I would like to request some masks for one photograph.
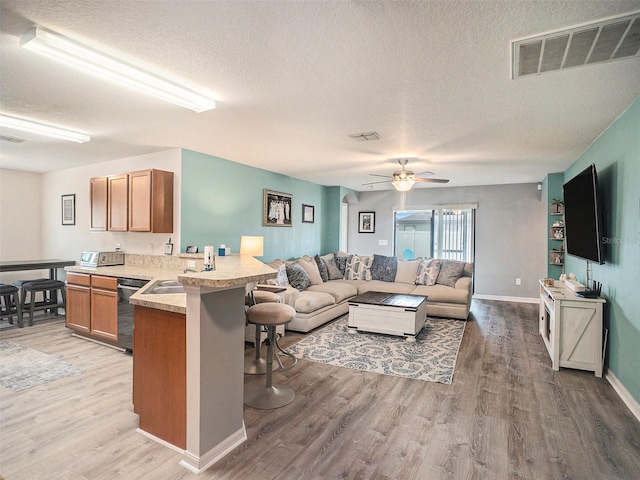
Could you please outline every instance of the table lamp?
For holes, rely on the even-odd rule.
[[[262,236],[241,236],[240,253],[242,255],[249,255],[255,257],[260,257],[264,255],[263,248],[264,241]]]

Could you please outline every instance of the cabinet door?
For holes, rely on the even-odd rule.
[[[152,197],[151,198],[152,186],[152,170],[144,170],[146,171],[133,172],[129,174],[129,231],[143,231],[148,232],[152,230],[151,219]]]
[[[117,341],[118,324],[118,305],[117,278],[97,275],[91,275],[91,282],[92,287],[91,294],[91,334],[97,337],[113,341]]]
[[[123,174],[108,177],[108,225],[107,229],[111,231],[127,231],[128,223],[128,175]]]
[[[66,326],[77,331],[89,333],[90,329],[91,315],[91,291],[89,287],[78,285],[68,284],[66,288]]]
[[[90,224],[90,229],[96,231],[103,231],[107,230],[107,222],[108,206],[107,202],[108,196],[108,181],[107,177],[90,178],[90,209],[91,213]]]

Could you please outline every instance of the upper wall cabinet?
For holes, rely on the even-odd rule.
[[[156,170],[146,170],[129,173],[129,231],[164,233],[173,233],[173,185],[174,173]]]
[[[90,222],[90,228],[94,231],[103,231],[107,230],[107,222],[108,206],[107,202],[108,196],[108,179],[105,177],[90,178],[90,211],[91,215]]]
[[[173,233],[173,187],[174,173],[151,169],[106,177],[99,177],[90,179],[91,216],[91,230],[128,231],[162,233]]]

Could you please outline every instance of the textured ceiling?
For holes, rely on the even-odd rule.
[[[418,158],[408,165],[414,172],[429,170],[450,181],[449,186],[538,182],[548,173],[565,170],[604,129],[640,95],[640,57],[511,80],[509,41],[640,9],[640,1],[280,1],[127,1],[1,0],[0,5],[0,111],[89,133],[92,141],[78,144],[19,135],[31,141],[17,144],[0,142],[0,167],[41,172],[116,159],[176,147],[187,148],[317,183],[369,190],[360,184],[375,180],[368,174],[391,174],[397,167],[392,158],[404,156]],[[213,93],[218,103],[217,109],[199,114],[134,92],[58,64],[19,47],[19,37],[36,24],[68,36],[157,73]],[[348,134],[376,131],[383,138],[372,142],[355,142]],[[429,183],[416,188],[435,188]]]

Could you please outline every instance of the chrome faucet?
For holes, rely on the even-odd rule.
[[[183,273],[194,272],[194,273],[198,271],[197,270],[189,268],[185,268],[187,269],[184,269]]]

